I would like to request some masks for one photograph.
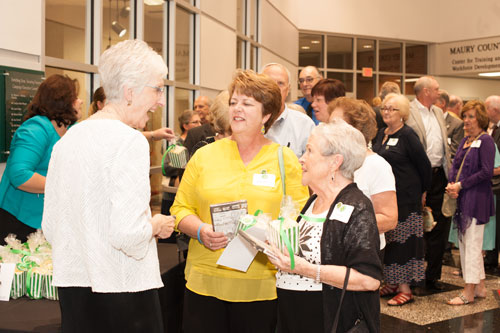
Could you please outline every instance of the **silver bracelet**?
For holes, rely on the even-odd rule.
[[[315,283],[321,283],[321,265],[319,264],[317,264]]]

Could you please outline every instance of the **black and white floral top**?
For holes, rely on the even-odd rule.
[[[305,213],[303,217],[300,218],[299,225],[299,256],[304,258],[309,262],[315,264],[321,264],[321,252],[320,250],[321,238],[323,231],[323,222],[326,217],[328,211],[325,211],[319,214],[313,214],[312,211],[314,205],[314,201]],[[322,283],[316,283],[313,279],[296,274],[279,271],[276,275],[276,282],[277,288],[299,291],[322,291]]]

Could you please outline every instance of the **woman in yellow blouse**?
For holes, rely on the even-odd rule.
[[[265,255],[259,252],[246,272],[237,271],[215,264],[229,240],[222,233],[213,231],[209,205],[247,199],[249,214],[259,209],[277,219],[283,193],[278,160],[278,145],[264,138],[262,127],[266,133],[278,115],[281,105],[281,97],[278,85],[268,77],[249,70],[237,72],[229,88],[230,100],[229,112],[232,135],[199,149],[189,161],[171,211],[176,217],[176,228],[191,236],[185,274],[187,280],[185,298],[183,327],[185,332],[274,332],[276,327],[276,306],[275,267],[270,263]],[[301,168],[297,158],[291,150],[283,147],[286,191],[300,206],[304,204],[308,196],[307,188],[301,185]],[[259,178],[265,172],[272,181],[260,182]]]

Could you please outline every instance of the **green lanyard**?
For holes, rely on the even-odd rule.
[[[326,217],[312,217],[301,214],[300,213],[301,218],[302,218],[308,222],[311,222],[324,223],[326,219]]]

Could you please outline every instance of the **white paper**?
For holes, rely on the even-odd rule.
[[[253,246],[239,235],[237,235],[227,246],[219,258],[217,264],[235,269],[241,271],[246,272],[254,259],[258,252]],[[266,241],[266,230],[260,228],[252,227],[246,230],[246,232],[258,239],[264,242]]]
[[[9,301],[12,284],[12,283],[14,276],[15,268],[15,264],[13,263],[1,263],[0,266],[0,301]]]
[[[216,264],[232,268],[241,271],[246,272],[248,268],[258,252],[251,244],[242,239],[240,235],[237,235],[227,246],[219,258]]]

